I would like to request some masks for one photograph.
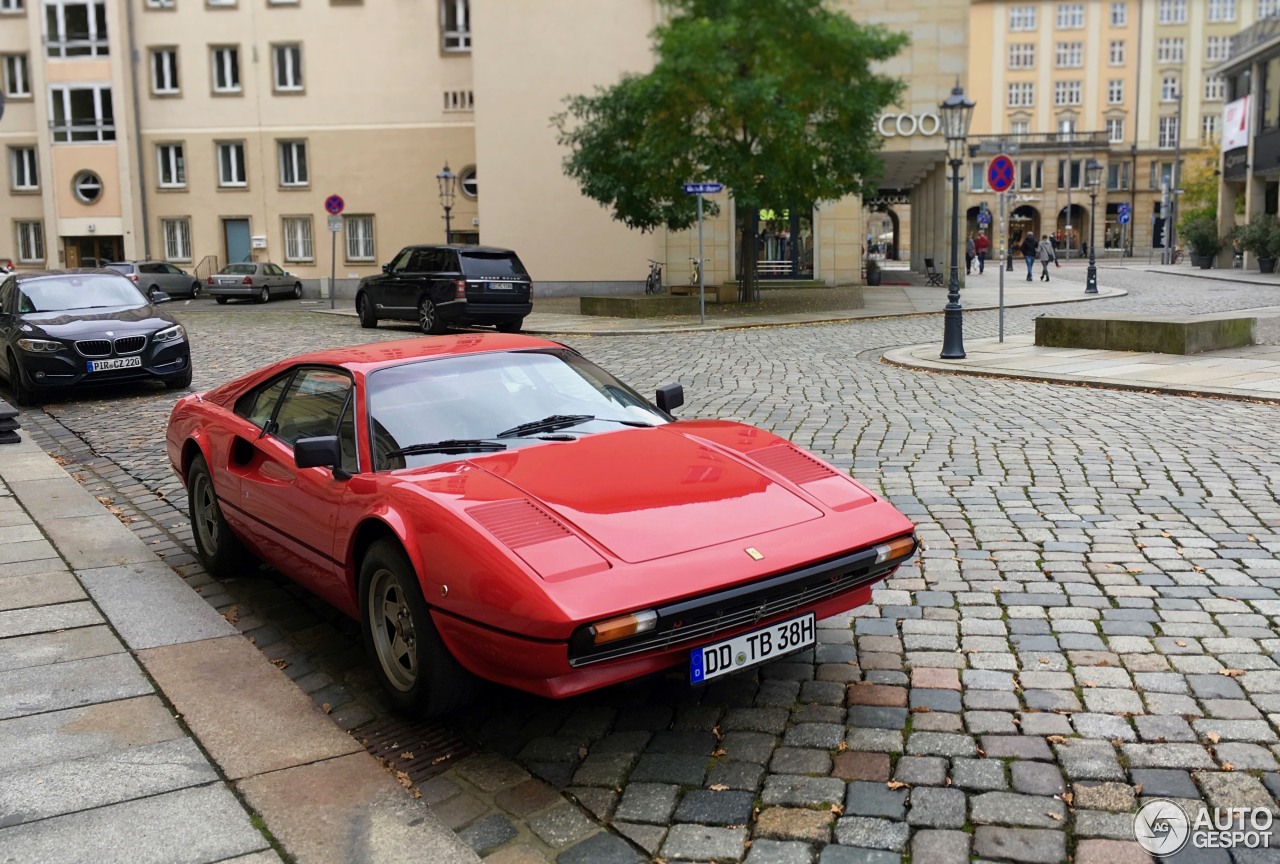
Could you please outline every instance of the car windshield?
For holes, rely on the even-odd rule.
[[[119,276],[102,274],[84,274],[42,278],[25,281],[19,284],[19,313],[67,311],[107,307],[135,308],[147,305],[148,301],[132,282]]]
[[[490,253],[475,251],[465,251],[460,254],[462,270],[467,276],[490,277],[514,277],[527,278],[527,272],[516,255],[509,252],[498,252]]]
[[[669,420],[639,395],[607,373],[568,350],[539,351],[486,353],[414,362],[372,372],[367,381],[368,407],[376,471],[418,466],[465,458],[457,453],[393,453],[427,443],[499,441],[513,448],[539,444],[548,438],[562,440],[634,426],[654,426]],[[512,431],[523,426],[532,427],[527,434]]]
[[[230,264],[221,271],[223,274],[236,275],[251,275],[255,273],[256,265],[252,264]]]

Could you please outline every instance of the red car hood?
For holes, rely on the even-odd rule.
[[[524,448],[473,460],[474,465],[512,485],[624,561],[637,563],[748,537],[823,517],[823,511],[740,455],[671,426],[591,435],[575,441]]]

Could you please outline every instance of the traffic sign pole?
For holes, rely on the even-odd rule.
[[[329,296],[331,309],[335,308],[336,284],[336,240],[337,232],[341,226],[340,221],[335,228],[334,222],[344,210],[345,203],[341,196],[335,194],[327,197],[324,202],[324,207],[329,216],[329,228],[331,235],[331,274],[329,286]]]
[[[702,182],[700,183],[687,183],[683,185],[683,189],[686,194],[693,194],[697,196],[699,255],[697,264],[699,276],[700,323],[705,325],[705,268],[703,222],[703,195],[720,193],[723,189],[723,184],[716,182]]]
[[[1004,342],[1005,306],[1005,268],[999,265],[998,258],[999,282],[999,342]],[[1000,259],[1004,258],[1005,246],[1008,241],[1006,215],[1006,192],[998,193],[1001,243]]]

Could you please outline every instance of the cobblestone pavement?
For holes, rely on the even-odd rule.
[[[1132,841],[1132,810],[1152,796],[1227,806],[1280,808],[1280,561],[1280,406],[912,372],[877,362],[884,348],[941,339],[942,317],[912,317],[833,325],[647,337],[580,337],[571,344],[643,391],[675,378],[686,386],[686,416],[725,416],[763,426],[817,451],[888,497],[918,524],[925,550],[861,610],[821,623],[817,649],[693,690],[677,675],[554,703],[494,688],[452,728],[484,751],[418,787],[442,818],[491,862],[741,861],[767,862],[966,862],[972,860],[1125,864],[1149,860]],[[367,672],[355,627],[270,572],[215,582],[190,555],[184,493],[164,461],[162,431],[174,394],[133,390],[104,398],[76,397],[24,413],[25,427],[349,730],[388,713]],[[302,349],[408,335],[409,329],[359,330],[355,322],[279,307],[217,307],[200,302],[172,307],[192,332],[198,388]],[[1090,305],[1089,311],[1207,312],[1276,304],[1274,289],[1103,269],[1100,280],[1132,293]],[[1187,850],[1174,861],[1239,863],[1280,861],[1276,850]],[[996,315],[966,315],[967,336],[995,336]],[[1009,310],[1009,332],[1027,332],[1039,309]],[[1066,267],[1059,278],[1084,280]]]

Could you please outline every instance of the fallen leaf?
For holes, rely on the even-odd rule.
[[[1039,663],[1042,664],[1049,664],[1050,660],[1047,658],[1039,658]]]
[[[1126,574],[1135,575],[1140,573],[1143,571],[1139,568],[1126,568]]]
[[[730,788],[724,784],[713,784],[708,788],[712,791],[726,791]]]
[[[405,772],[401,771],[397,771],[395,774],[397,781],[406,788],[410,788],[412,785],[412,781],[409,775]]]
[[[1135,795],[1141,795],[1144,787],[1143,784],[1134,784],[1132,788],[1133,788]]]
[[[578,753],[580,759],[584,759],[587,757],[589,750],[585,747],[580,747]]]
[[[1175,645],[1179,647],[1187,647],[1187,642],[1183,640],[1175,640]]]
[[[411,760],[415,758],[414,754],[410,751],[404,751],[399,754],[399,758],[403,760]]]
[[[710,754],[714,757],[718,757],[727,755],[727,750],[726,752],[723,748],[719,748],[715,750]]]
[[[945,777],[944,780],[944,786],[948,786],[948,787],[952,785],[952,781],[950,777]]]
[[[220,615],[230,624],[235,625],[238,621],[238,607],[235,603],[226,608]]]
[[[1092,681],[1085,681],[1083,685],[1087,688],[1096,688],[1096,683]]]
[[[836,748],[838,752],[844,752],[848,749],[848,744],[847,740],[841,740],[838,744]]]
[[[916,706],[910,709],[910,713],[928,713],[932,710],[928,706],[920,705],[921,706]]]
[[[1233,764],[1228,762],[1224,762],[1221,766],[1221,770],[1225,772],[1230,772],[1235,770]]]
[[[1046,740],[1050,743],[1055,744],[1063,744],[1066,739],[1064,736],[1058,735],[1049,735]]]
[[[1231,668],[1233,669],[1224,669],[1218,670],[1218,674],[1233,678],[1244,674],[1244,670]]]
[[[290,661],[281,658],[269,661],[278,668],[284,669],[291,665]]]
[[[1061,800],[1070,807],[1073,803],[1073,794],[1069,792],[1066,792],[1059,796]]]
[[[1210,743],[1215,744],[1219,743],[1220,739],[1220,735],[1213,731],[1206,733],[1205,737]]]
[[[886,783],[888,789],[895,790],[908,787],[907,783],[901,781],[891,780]]]
[[[1251,535],[1247,535],[1247,539],[1252,542],[1256,542],[1257,539],[1255,535],[1249,534]]]
[[[420,799],[423,795],[419,789],[414,789],[412,792],[412,796],[416,799]]]
[[[321,707],[325,714],[330,714],[332,711],[332,706],[328,703],[323,703]]]
[[[1056,813],[1050,812],[1046,812],[1045,815],[1052,819],[1056,821],[1062,821],[1063,817]]]
[[[830,812],[838,817],[843,816],[844,810],[843,805],[837,804],[832,804],[830,808]]]

